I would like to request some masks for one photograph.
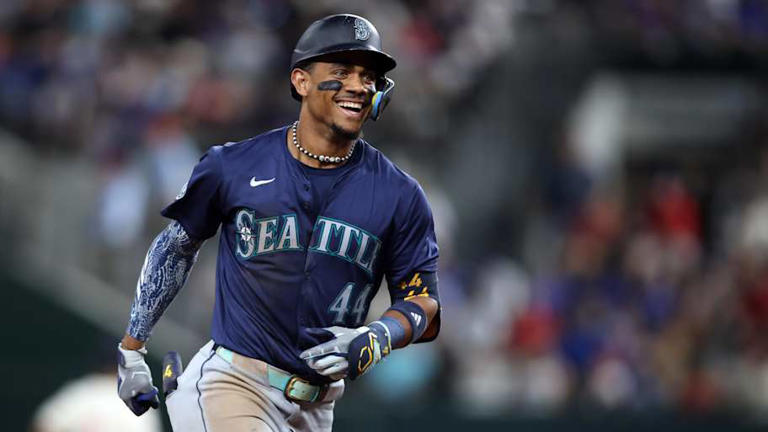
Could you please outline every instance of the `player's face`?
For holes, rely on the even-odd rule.
[[[312,83],[311,89],[306,96],[310,109],[316,117],[322,118],[336,134],[348,139],[357,138],[364,122],[370,114],[372,97],[376,90],[375,85],[377,76],[374,71],[363,66],[345,63],[336,63],[316,62],[311,69],[310,75]],[[335,80],[341,83],[341,88],[335,89],[332,84]]]

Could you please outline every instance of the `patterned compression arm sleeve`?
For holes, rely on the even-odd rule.
[[[147,253],[137,284],[136,293],[131,309],[127,333],[138,340],[147,341],[153,327],[184,284],[193,265],[203,241],[192,239],[177,221],[173,221],[170,225],[157,236]]]

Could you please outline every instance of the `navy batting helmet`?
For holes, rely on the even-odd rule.
[[[362,17],[350,14],[339,14],[329,16],[316,21],[310,25],[297,42],[291,58],[291,70],[305,63],[318,60],[322,57],[329,57],[353,52],[362,56],[370,67],[380,74],[376,93],[373,97],[373,106],[371,118],[376,120],[389,100],[395,82],[383,75],[397,66],[395,60],[381,49],[381,40],[378,32],[371,22]],[[301,101],[301,97],[291,83],[291,94],[297,101]]]

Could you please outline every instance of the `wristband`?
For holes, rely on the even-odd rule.
[[[388,316],[384,316],[377,321],[372,322],[371,324],[377,323],[385,327],[389,336],[390,344],[392,347],[404,345],[408,342],[406,338],[406,332],[402,324],[396,319]]]
[[[409,301],[401,301],[392,305],[388,310],[395,310],[403,314],[410,324],[412,329],[412,333],[411,340],[407,343],[411,343],[417,340],[423,335],[427,328],[428,322],[426,315],[422,308],[416,303]]]
[[[144,357],[148,352],[145,346],[137,350],[131,350],[123,348],[122,344],[118,344],[118,362],[121,366],[131,368],[144,363]]]

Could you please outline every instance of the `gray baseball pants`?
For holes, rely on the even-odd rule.
[[[232,364],[215,353],[212,340],[201,348],[178,379],[178,389],[167,397],[166,403],[173,430],[179,432],[300,432],[331,431],[332,426],[334,401],[343,395],[343,380],[332,384],[323,400],[316,402],[297,402],[288,400],[282,391],[269,385],[265,362],[240,356]]]

